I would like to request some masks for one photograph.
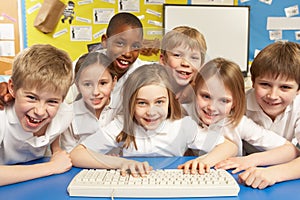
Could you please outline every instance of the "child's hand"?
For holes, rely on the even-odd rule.
[[[49,162],[53,164],[54,165],[52,169],[56,170],[52,173],[54,174],[58,174],[63,173],[71,169],[72,165],[71,159],[69,154],[65,151],[56,151],[52,156]]]
[[[128,170],[129,170],[132,175],[133,176],[135,177],[139,175],[142,177],[145,177],[145,175],[149,174],[149,173],[152,169],[148,162],[140,162],[132,160],[126,160],[121,166],[121,175],[124,176],[126,175]]]
[[[263,189],[276,183],[276,182],[275,178],[278,173],[274,172],[274,174],[271,169],[267,168],[264,168],[252,167],[250,168],[249,168],[245,171],[239,174],[239,182],[251,187],[256,188]]]
[[[13,98],[11,94],[9,93],[7,83],[5,82],[0,82],[0,110],[3,110],[5,106],[6,106],[12,102],[13,100]]]
[[[216,164],[215,167],[217,169],[226,169],[224,170],[231,169],[235,169],[231,172],[234,174],[246,169],[252,166],[250,162],[247,158],[247,156],[243,156],[241,157],[232,157],[222,161]]]
[[[192,160],[186,162],[186,163],[183,164],[178,166],[178,169],[183,169],[184,171],[184,173],[188,173],[189,169],[191,174],[195,174],[198,168],[198,173],[201,174],[208,173],[210,171],[210,167],[209,165],[202,162],[201,159],[197,158]]]

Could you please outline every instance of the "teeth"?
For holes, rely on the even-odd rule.
[[[38,120],[31,117],[29,117],[30,121],[34,123],[39,123],[43,120]]]
[[[191,73],[183,71],[178,72],[183,75],[190,75]]]
[[[130,63],[128,61],[120,60],[119,62],[124,65],[128,65]]]

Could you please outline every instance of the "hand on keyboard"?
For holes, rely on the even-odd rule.
[[[129,160],[125,159],[123,163],[121,165],[121,175],[124,176],[129,173],[127,172],[129,171],[132,176],[136,177],[140,175],[142,177],[143,177],[147,174],[152,170],[152,168],[149,164],[148,162],[140,162],[132,160]]]
[[[201,174],[208,173],[210,171],[210,167],[209,165],[202,162],[200,158],[195,158],[197,159],[190,160],[183,164],[178,166],[178,169],[183,169],[184,173],[188,173],[190,171],[191,174],[196,174],[198,169],[198,173]]]

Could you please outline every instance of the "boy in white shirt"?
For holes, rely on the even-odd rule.
[[[262,50],[254,60],[250,69],[253,88],[248,91],[246,95],[247,99],[247,106],[246,115],[258,124],[265,128],[273,131],[291,141],[295,138],[299,141],[300,137],[300,98],[299,94],[300,80],[300,59],[299,55],[300,49],[299,44],[291,42],[275,42]]]
[[[300,98],[299,94],[300,80],[300,44],[291,42],[275,42],[262,50],[255,58],[250,69],[253,87],[247,94],[247,110],[246,115],[265,128],[273,131],[291,141],[294,139],[299,145],[300,133]],[[262,189],[277,182],[300,178],[299,168],[300,164],[300,157],[287,163],[266,168],[251,167],[239,175],[240,181],[252,187]],[[286,173],[283,176],[282,172]]]
[[[6,106],[5,109],[0,111],[0,185],[10,184],[50,175],[62,173],[70,169],[72,165],[69,155],[59,147],[57,138],[69,125],[73,116],[72,108],[68,105],[64,104],[63,101],[72,82],[72,63],[67,53],[49,45],[35,45],[21,52],[14,60],[12,75],[8,82],[8,91],[14,99],[11,105]],[[18,163],[26,162],[44,157],[46,151],[51,144],[52,155],[49,162],[29,165],[15,165]]]

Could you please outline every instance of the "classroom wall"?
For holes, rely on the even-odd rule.
[[[109,19],[116,13],[122,11],[131,12],[140,18],[145,29],[145,39],[152,40],[156,38],[161,38],[162,34],[162,4],[163,0],[147,0],[143,1],[135,0],[122,0],[124,1],[116,0],[90,0],[74,1],[75,5],[74,12],[74,19],[70,25],[67,19],[64,23],[60,20],[52,33],[45,34],[33,27],[34,20],[44,0],[22,0],[26,12],[23,17],[26,19],[25,26],[26,28],[25,33],[26,41],[25,46],[30,46],[37,43],[48,43],[60,48],[68,52],[73,60],[77,59],[79,56],[88,51],[87,46],[89,44],[100,42],[102,33],[105,33]],[[185,0],[166,0],[165,3],[185,4],[189,3]],[[152,56],[146,56],[141,59],[149,60],[157,60],[157,55]],[[82,35],[72,39],[72,30],[76,29],[77,33]],[[95,14],[96,10],[100,13],[96,22],[95,18]],[[61,0],[67,5],[68,0]],[[90,32],[90,34],[84,34],[81,32]],[[122,2],[123,8],[120,7],[120,2]]]

